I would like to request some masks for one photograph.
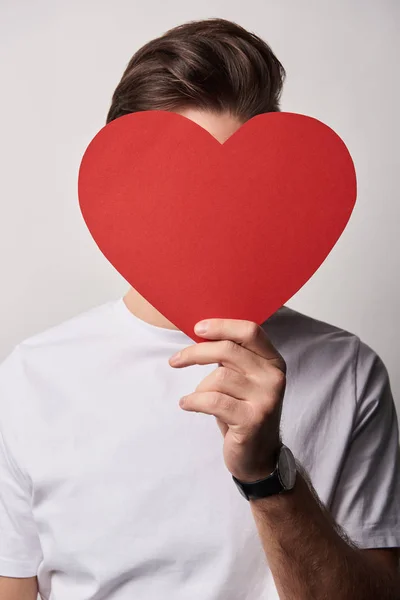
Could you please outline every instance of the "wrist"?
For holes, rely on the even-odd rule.
[[[272,495],[262,498],[251,498],[249,502],[254,509],[262,513],[276,523],[282,518],[290,515],[290,514],[294,515],[302,504],[307,490],[309,490],[308,486],[301,472],[297,470],[294,486],[289,490],[287,490],[283,493]]]
[[[270,476],[275,470],[277,466],[279,454],[282,443],[279,441],[272,452],[270,453],[270,457],[267,461],[263,460],[263,464],[249,472],[240,476],[235,474],[235,477],[240,481],[244,483],[251,483],[255,482],[260,481]]]
[[[296,478],[296,462],[292,453],[288,447],[281,443],[276,463],[276,466],[269,475],[262,471],[255,471],[253,476],[246,481],[239,479],[232,475],[234,481],[239,491],[247,500],[256,499],[260,499],[289,492],[294,487]]]

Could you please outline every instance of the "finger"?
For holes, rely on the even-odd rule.
[[[249,380],[244,374],[229,368],[222,366],[220,366],[204,378],[195,389],[195,392],[202,392],[215,391],[226,394],[241,400],[245,400],[255,396],[256,391],[253,381]]]
[[[250,424],[253,411],[250,403],[244,402],[228,395],[215,392],[211,392],[193,393],[181,398],[180,403],[181,408],[190,412],[200,412],[206,414],[212,415],[230,426]]]
[[[215,417],[216,419],[217,424],[220,430],[223,437],[225,437],[226,434],[229,429],[229,426],[220,419],[217,417]]]
[[[278,351],[272,344],[263,328],[251,321],[232,319],[208,319],[197,323],[194,329],[196,334],[207,339],[220,340],[225,339],[230,340],[238,344],[260,356],[267,359],[283,359]],[[207,327],[206,331],[202,333],[196,326],[206,323]]]
[[[257,368],[265,368],[264,361],[260,356],[256,355],[245,348],[229,340],[221,340],[223,341],[205,342],[192,345],[185,348],[175,356],[170,358],[169,361],[172,366],[180,368],[197,364],[201,365],[210,364],[219,364],[232,369],[241,373],[252,372]]]

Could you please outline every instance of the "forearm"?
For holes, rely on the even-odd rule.
[[[371,560],[342,535],[330,516],[317,500],[303,476],[299,472],[294,490],[288,493],[257,500],[250,500],[251,507],[266,556],[281,600],[327,600],[339,598],[345,600],[400,600],[400,581],[387,570]]]
[[[36,600],[38,596],[38,586],[36,577],[21,578],[3,577],[0,576],[0,596],[1,600]]]

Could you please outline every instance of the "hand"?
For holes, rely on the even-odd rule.
[[[214,415],[224,438],[224,461],[230,473],[243,482],[250,482],[267,477],[276,467],[276,453],[280,445],[279,427],[286,380],[286,366],[282,357],[269,340],[263,329],[255,323],[249,321],[228,319],[211,319],[197,323],[195,334],[213,341],[200,343],[187,347],[169,359],[169,365],[178,368],[196,364],[208,364],[219,363],[219,367],[201,381],[194,392],[180,399],[180,407],[185,410]],[[199,326],[205,323],[207,327],[205,331],[200,330]]]

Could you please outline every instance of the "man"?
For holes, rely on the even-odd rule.
[[[54,600],[161,600],[309,599],[394,600],[400,598],[396,559],[400,540],[400,507],[398,427],[387,371],[377,354],[356,336],[283,306],[262,325],[240,321],[208,318],[208,327],[197,331],[206,341],[197,345],[131,287],[123,299],[108,302],[18,344],[0,367],[0,599],[5,600],[35,600],[38,590],[43,598]],[[206,129],[222,143],[253,115],[278,109],[284,70],[268,46],[259,38],[231,22],[216,19],[185,24],[146,44],[131,60],[113,96],[107,122],[133,111],[164,109],[178,112]]]

